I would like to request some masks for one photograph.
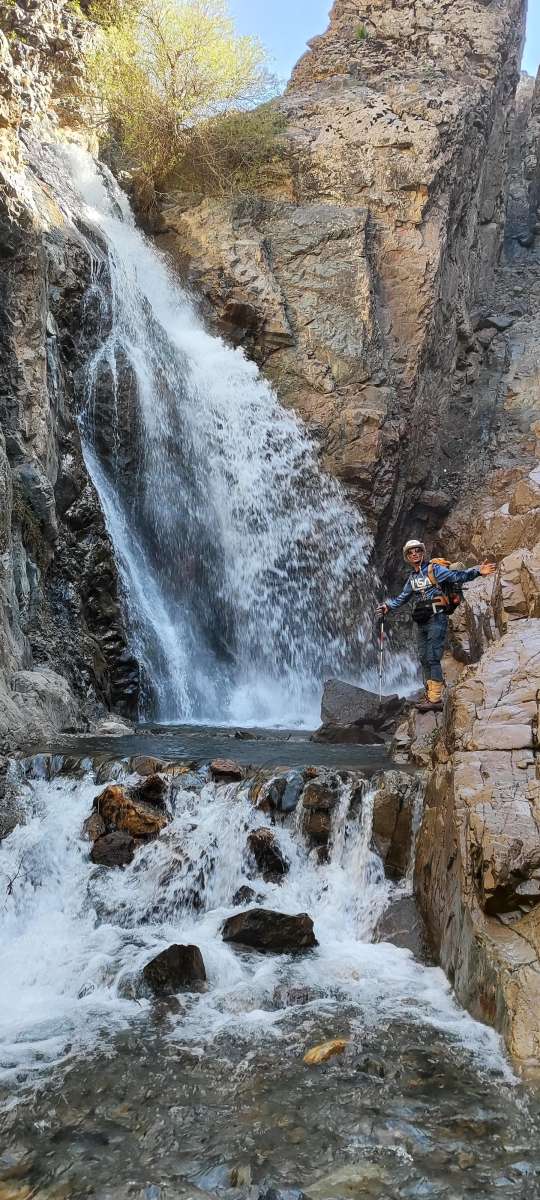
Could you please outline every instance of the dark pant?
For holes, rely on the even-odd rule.
[[[432,615],[426,624],[416,624],[416,632],[417,646],[425,682],[429,679],[442,682],[444,678],[441,665],[441,659],[444,651],[448,629],[448,616],[442,612]]]

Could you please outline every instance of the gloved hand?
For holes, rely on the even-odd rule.
[[[377,616],[381,618],[387,614],[388,610],[388,606],[384,603],[380,603],[377,608]]]

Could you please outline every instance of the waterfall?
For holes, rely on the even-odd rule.
[[[367,565],[371,545],[362,517],[347,500],[342,487],[319,468],[315,449],[300,419],[281,405],[252,362],[205,329],[189,297],[170,273],[165,259],[136,228],[127,199],[106,170],[80,149],[49,147],[40,152],[39,169],[92,258],[92,280],[84,304],[91,348],[82,388],[84,395],[80,423],[86,464],[100,497],[123,581],[134,648],[150,686],[144,714],[158,720],[256,724],[317,724],[322,681],[333,674],[372,682],[374,581]]]

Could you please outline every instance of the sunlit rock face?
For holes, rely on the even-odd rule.
[[[185,196],[170,196],[162,208],[160,242],[171,250],[220,328],[258,358],[284,400],[296,406],[320,439],[323,461],[351,487],[379,533],[378,545],[382,560],[410,524],[433,530],[450,510],[478,459],[478,446],[485,444],[497,399],[492,389],[474,387],[484,370],[489,341],[476,326],[475,310],[484,300],[502,247],[512,115],[526,15],[521,0],[490,6],[471,0],[452,6],[441,1],[401,4],[336,0],[327,32],[315,38],[295,69],[281,106],[286,122],[291,177],[278,195],[261,199],[191,204]]]

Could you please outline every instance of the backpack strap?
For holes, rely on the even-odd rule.
[[[430,561],[427,570],[428,579],[432,587],[439,589],[441,593],[440,597],[436,597],[434,602],[442,607],[448,606],[450,602],[441,585],[436,578],[434,568],[434,563]]]
[[[428,578],[432,587],[440,587],[436,579],[434,569],[434,564],[430,561],[428,565],[427,570]]]

